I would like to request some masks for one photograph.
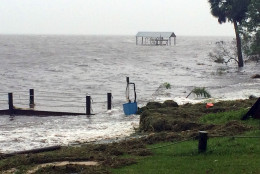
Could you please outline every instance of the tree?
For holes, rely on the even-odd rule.
[[[241,32],[243,35],[243,49],[246,55],[250,57],[248,58],[254,59],[259,61],[260,59],[260,0],[251,0],[251,2],[249,6],[248,7],[248,11],[246,14],[246,18],[242,21],[241,28]]]
[[[238,60],[238,64],[239,68],[244,66],[242,54],[242,48],[240,34],[239,25],[246,16],[246,12],[248,11],[248,7],[250,3],[250,0],[207,0],[210,4],[211,8],[211,12],[213,16],[218,18],[218,22],[221,24],[226,22],[226,21],[230,22],[234,24],[234,26],[236,37],[237,52]]]
[[[220,41],[215,43],[215,47],[212,52],[210,52],[208,56],[215,62],[224,64],[223,63],[227,64],[232,61],[234,60],[237,64],[238,63],[237,56],[236,41],[235,39],[230,42],[228,42]]]

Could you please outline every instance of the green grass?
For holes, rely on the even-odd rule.
[[[250,138],[210,138],[208,141],[208,147],[207,152],[203,154],[199,154],[197,149],[198,143],[197,141],[189,141],[160,148],[151,150],[155,153],[151,157],[146,157],[139,161],[137,164],[117,169],[113,169],[111,173],[118,174],[122,174],[120,173],[129,174],[167,174],[172,173],[177,174],[190,173],[194,174],[209,173],[215,174],[216,173],[246,173],[250,174],[255,173],[260,173],[260,139]],[[259,130],[255,131],[251,131],[245,135],[252,136],[260,136],[260,131]],[[152,145],[147,148],[154,148],[166,145],[170,143],[161,143],[159,144]]]
[[[236,120],[241,120],[242,116],[246,114],[248,111],[248,109],[239,109],[241,110],[233,111],[223,112],[215,113],[211,113],[204,116],[200,118],[200,122],[202,123],[211,124],[223,124],[229,122],[227,121]]]
[[[252,126],[256,128],[260,129],[260,121],[250,118],[244,121],[241,120],[241,119],[248,111],[248,109],[240,109],[240,110],[214,113],[207,114],[200,118],[199,121],[200,123],[207,124],[216,124],[220,125],[221,124],[225,124],[229,122],[229,121],[233,121],[235,120],[250,126]]]

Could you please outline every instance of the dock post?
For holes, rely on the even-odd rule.
[[[8,93],[8,97],[9,109],[9,113],[11,117],[14,113],[13,100],[13,93]]]
[[[90,96],[86,96],[86,115],[91,115],[91,97]]]
[[[207,134],[209,134],[205,131],[199,131],[199,138],[198,136],[199,141],[198,148],[198,152],[201,153],[206,152],[207,146],[207,141],[208,137]]]
[[[107,109],[110,110],[111,110],[112,106],[112,94],[111,93],[107,93]]]
[[[29,104],[30,108],[34,108],[35,104],[34,103],[34,89],[30,89],[29,92],[30,97],[29,98]]]

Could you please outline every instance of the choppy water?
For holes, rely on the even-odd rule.
[[[208,57],[208,53],[214,48],[215,42],[220,40],[231,41],[233,38],[205,37],[177,37],[177,46],[135,46],[135,36],[16,36],[0,35],[0,109],[7,109],[7,92],[14,92],[14,106],[19,107],[28,107],[29,89],[35,89],[35,95],[36,109],[43,110],[81,112],[86,112],[85,105],[85,96],[90,94],[93,100],[92,105],[94,116],[33,117],[20,116],[11,121],[8,116],[0,116],[0,152],[10,152],[60,144],[65,145],[75,142],[81,142],[123,137],[131,134],[139,122],[139,116],[125,117],[122,110],[122,105],[125,101],[126,76],[130,76],[130,81],[135,83],[137,88],[137,99],[140,106],[151,100],[158,100],[166,98],[172,98],[180,103],[198,101],[192,96],[186,99],[187,94],[195,87],[206,87],[213,97],[217,99],[232,99],[247,98],[251,93],[260,97],[259,80],[249,78],[254,74],[259,73],[260,63],[247,63],[244,68],[240,69],[233,63],[228,66],[216,64]],[[160,85],[165,82],[171,83],[172,88],[162,92],[168,95],[153,95]],[[113,111],[106,111],[106,92],[112,92],[113,98]]]

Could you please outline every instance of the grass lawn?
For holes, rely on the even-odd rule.
[[[199,154],[198,151],[198,140],[193,140],[177,143],[162,143],[150,145],[146,148],[152,149],[153,155],[151,156],[145,157],[139,160],[137,164],[132,165],[112,170],[112,173],[117,174],[171,174],[169,173],[178,174],[188,173],[193,174],[199,174],[203,173],[208,174],[218,174],[229,173],[236,174],[240,173],[247,174],[260,174],[260,121],[258,120],[250,119],[242,123],[255,128],[253,130],[242,135],[244,136],[251,137],[259,137],[257,138],[239,138],[225,137],[209,138],[208,141],[207,152]],[[240,119],[242,115],[246,113],[247,109],[240,109],[242,110],[223,112],[212,114],[207,114],[199,119],[200,123],[213,124],[224,124],[230,121],[235,120],[242,122]]]
[[[137,164],[117,169],[113,169],[111,173],[120,174],[137,174],[141,173],[146,174],[168,174],[172,173],[177,174],[190,173],[194,174],[209,173],[230,173],[239,174],[237,173],[260,174],[260,138],[220,138],[209,138],[208,143],[208,148],[206,153],[202,154],[198,154],[198,142],[195,140],[184,142],[179,143],[171,145],[168,143],[163,143],[152,145],[147,148],[152,148],[153,155],[142,159]],[[259,130],[255,131],[251,131],[244,136],[260,136],[260,131]],[[168,144],[170,145],[161,148],[156,148]]]

